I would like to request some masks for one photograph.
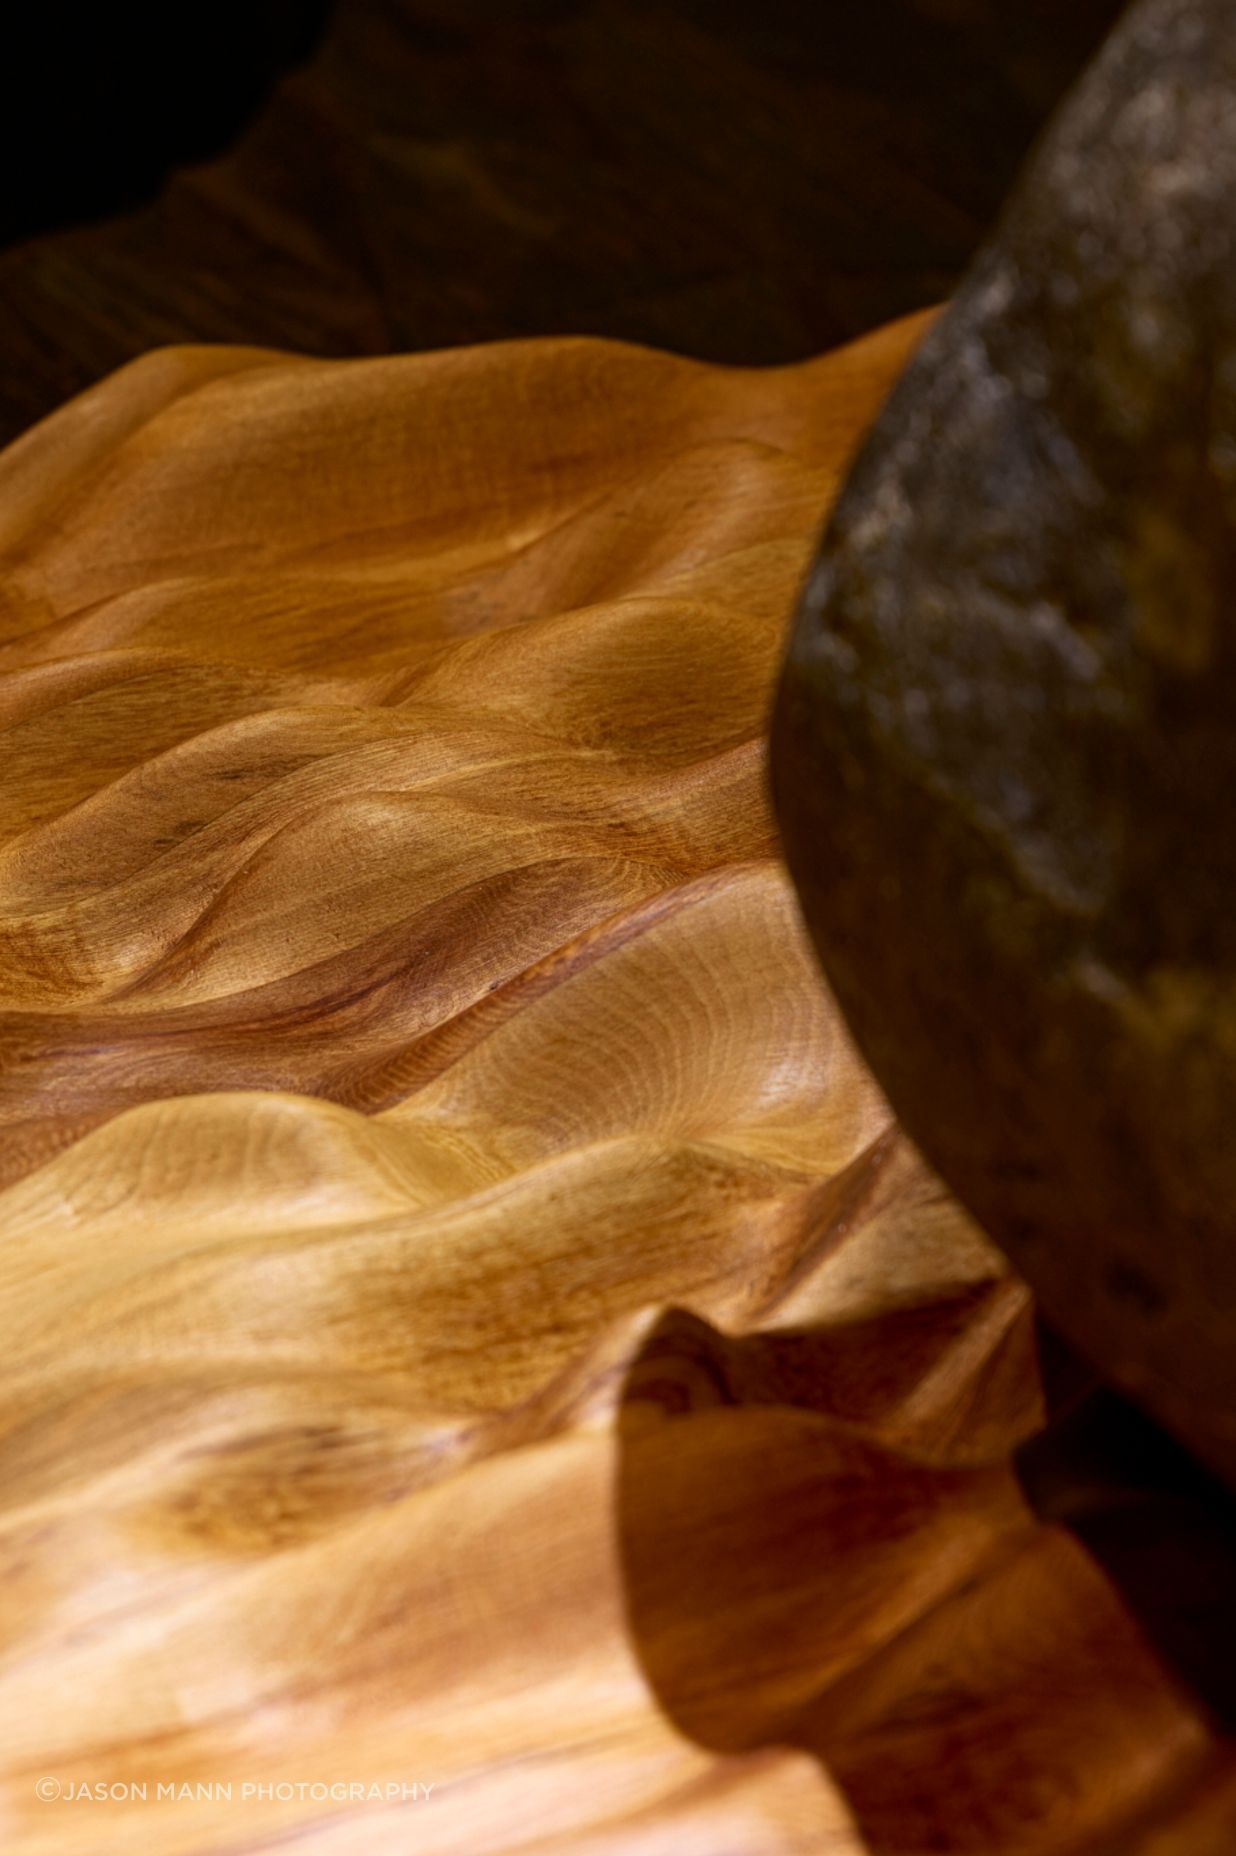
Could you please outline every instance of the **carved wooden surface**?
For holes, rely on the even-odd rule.
[[[764,800],[764,717],[790,605],[839,470],[918,332],[912,323],[800,368],[748,375],[588,340],[540,342],[374,362],[316,363],[248,349],[156,352],[72,404],[0,458],[0,1127],[0,1725],[0,1842],[26,1856],[264,1852],[618,1852],[1207,1856],[1232,1847],[1236,1786],[1218,1728],[1093,1552],[1030,1507],[1011,1454],[1043,1426],[1047,1395],[1028,1296],[911,1152],[851,1049],[805,949]]]

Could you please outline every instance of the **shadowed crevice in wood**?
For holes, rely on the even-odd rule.
[[[1236,1496],[1177,1441],[1118,1392],[1094,1381],[1020,1451],[1016,1468],[1029,1502],[1044,1520],[1067,1529],[1104,1572],[1166,1664],[1213,1717],[1217,1728],[1230,1737],[1236,1730],[1236,1673],[1231,1652],[1236,1639]]]

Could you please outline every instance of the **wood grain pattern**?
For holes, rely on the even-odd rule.
[[[910,1151],[853,1052],[806,951],[764,800],[764,720],[789,606],[844,460],[916,337],[915,322],[803,367],[756,375],[587,340],[537,342],[376,362],[316,363],[249,349],[159,351],[73,403],[0,457],[0,1127],[0,1475],[0,1829],[22,1856],[268,1852],[774,1853],[1167,1856],[1228,1848],[1236,1812],[1223,1734],[1075,1529],[1035,1514],[1013,1457],[1042,1427],[1048,1402],[1028,1296]],[[44,1778],[117,1788],[106,1801],[38,1797]],[[428,1797],[298,1795],[313,1787],[432,1786]]]

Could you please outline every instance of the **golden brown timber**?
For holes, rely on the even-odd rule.
[[[599,342],[554,341],[331,365],[236,349],[156,352],[66,408],[0,458],[0,1133],[0,1769],[0,1847],[29,1856],[197,1856],[294,1848],[320,1856],[587,1856],[1125,1852],[1163,1856],[1226,1850],[1236,1815],[1225,1743],[1092,1555],[1029,1508],[1010,1456],[1042,1424],[1046,1402],[1027,1295],[909,1150],[847,1040],[802,939],[764,798],[764,723],[788,611],[845,459],[916,339],[906,324],[823,361],[771,374],[732,372]]]

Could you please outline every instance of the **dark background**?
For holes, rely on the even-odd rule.
[[[571,330],[625,337],[719,360],[769,364],[799,358],[946,295],[993,215],[1035,130],[1118,12],[1118,0],[334,0],[214,0],[206,6],[99,0],[88,11],[48,0],[8,34],[0,146],[5,175],[0,237],[0,442],[124,360],[169,340],[240,341],[340,356]]]

